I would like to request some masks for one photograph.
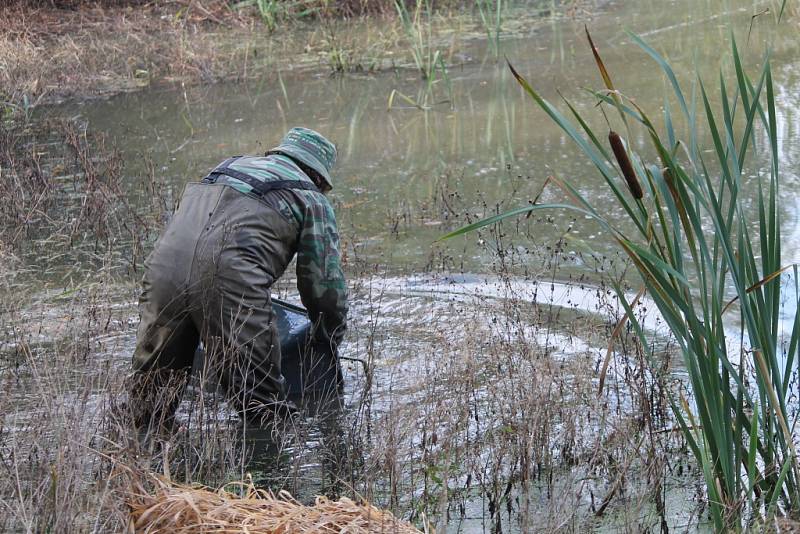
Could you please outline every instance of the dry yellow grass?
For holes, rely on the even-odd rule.
[[[23,2],[0,6],[0,24],[5,29],[0,34],[0,111],[4,103],[26,108],[38,103],[118,93],[160,83],[206,83],[224,80],[240,80],[258,77],[282,68],[313,67],[329,62],[331,53],[343,45],[331,37],[333,21],[359,7],[365,12],[379,12],[377,0],[359,0],[336,2],[320,12],[312,31],[294,32],[292,22],[296,20],[288,13],[282,27],[270,29],[253,9],[235,9],[224,0],[173,0],[166,2],[145,2],[140,5],[113,5],[75,0],[71,9],[40,7]],[[385,47],[382,32],[373,32],[367,43],[346,43],[365,53],[379,55]],[[346,49],[350,55],[361,55]]]
[[[224,488],[214,491],[204,487],[178,485],[160,477],[153,477],[154,489],[149,491],[139,484],[131,491],[128,502],[131,509],[130,532],[154,534],[241,533],[341,533],[357,534],[376,533],[417,534],[421,532],[408,523],[397,519],[390,512],[381,510],[365,502],[360,504],[343,497],[335,502],[319,495],[313,507],[298,503],[288,492],[281,492],[277,495],[255,488],[251,483],[229,484],[226,488],[237,487],[244,496],[234,494]]]
[[[229,73],[230,69],[221,67],[223,55],[226,62],[232,60],[230,54],[220,52],[224,44],[214,36],[225,28],[235,27],[240,34],[248,35],[253,29],[234,12],[226,13],[225,26],[214,21],[219,18],[213,12],[202,18],[201,4],[191,10],[178,2],[161,5],[151,4],[146,6],[105,8],[99,5],[87,5],[73,10],[45,8],[36,9],[21,5],[0,8],[0,22],[6,30],[0,34],[0,99],[20,104],[25,96],[31,104],[38,100],[55,101],[77,95],[83,96],[112,93],[136,88],[158,79],[212,79]]]

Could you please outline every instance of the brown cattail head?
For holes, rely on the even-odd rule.
[[[664,179],[668,187],[670,193],[676,205],[683,209],[683,204],[680,197],[679,193],[676,188],[675,183],[674,176],[672,172],[669,167],[664,167],[661,172]]]
[[[669,168],[670,167],[664,167],[662,170],[662,174],[668,186],[673,187],[674,185],[674,181],[672,173]]]
[[[621,138],[615,131],[609,131],[609,142],[631,193],[635,199],[643,199],[643,191],[634,171],[633,167]]]

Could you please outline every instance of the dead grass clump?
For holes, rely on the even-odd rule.
[[[277,495],[257,488],[251,483],[235,484],[241,495],[221,489],[214,491],[203,487],[178,485],[159,477],[152,477],[155,486],[152,493],[139,484],[131,489],[128,503],[131,509],[131,524],[133,532],[162,533],[172,534],[214,532],[239,533],[330,533],[347,532],[353,534],[383,532],[414,534],[421,532],[410,524],[396,519],[390,512],[381,510],[366,502],[357,503],[345,497],[335,501],[318,495],[313,506],[302,505],[287,492],[281,491]]]

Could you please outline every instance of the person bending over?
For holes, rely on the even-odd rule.
[[[169,427],[184,391],[199,341],[203,342],[207,360],[205,364],[213,369],[228,400],[244,420],[257,424],[292,413],[296,408],[286,399],[286,386],[281,371],[281,349],[269,290],[297,253],[296,271],[298,292],[313,324],[312,345],[336,352],[346,327],[347,293],[341,263],[339,237],[333,209],[325,195],[333,187],[330,173],[337,156],[336,147],[318,132],[304,128],[292,128],[278,146],[261,157],[235,157],[225,160],[200,182],[188,183],[174,216],[146,260],[139,306],[141,318],[132,365],[134,371],[128,393],[138,427]]]

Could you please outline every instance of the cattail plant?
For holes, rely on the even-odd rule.
[[[638,200],[643,199],[643,191],[636,175],[631,162],[621,138],[619,134],[611,130],[608,135],[609,141],[616,159],[619,165],[624,178],[633,197]]]
[[[777,517],[800,515],[800,468],[795,445],[799,433],[787,410],[791,395],[790,382],[800,360],[800,314],[787,322],[781,315],[783,302],[791,309],[800,308],[797,267],[785,263],[781,255],[780,168],[776,106],[772,74],[768,60],[753,79],[746,73],[734,38],[730,55],[735,74],[731,83],[719,76],[720,112],[713,108],[706,84],[698,73],[697,79],[704,118],[691,110],[671,65],[639,36],[630,37],[657,63],[669,82],[681,116],[673,118],[670,106],[665,106],[665,134],[658,131],[645,111],[615,88],[595,46],[591,46],[606,90],[594,93],[600,104],[614,106],[630,133],[631,125],[643,129],[659,164],[649,164],[626,148],[620,136],[612,131],[608,138],[634,201],[618,187],[618,173],[610,164],[611,156],[583,117],[567,102],[578,126],[547,101],[509,64],[519,84],[594,164],[633,226],[633,233],[568,182],[553,179],[569,199],[569,203],[530,205],[479,221],[445,236],[455,236],[514,216],[544,209],[569,209],[596,220],[627,254],[642,278],[644,289],[655,303],[683,357],[691,397],[673,391],[670,402],[675,419],[703,474],[711,517],[716,531],[740,530],[745,524],[763,525]],[[637,319],[621,287],[616,291],[655,373],[660,368],[652,348],[652,336]],[[681,139],[673,127],[680,122],[688,125],[687,140]],[[747,212],[746,199],[755,196],[756,220]],[[758,146],[759,160],[747,163],[748,148]],[[783,283],[782,274],[792,270],[794,283]],[[700,133],[706,133],[712,147],[703,146]],[[649,196],[645,200],[640,177]]]

